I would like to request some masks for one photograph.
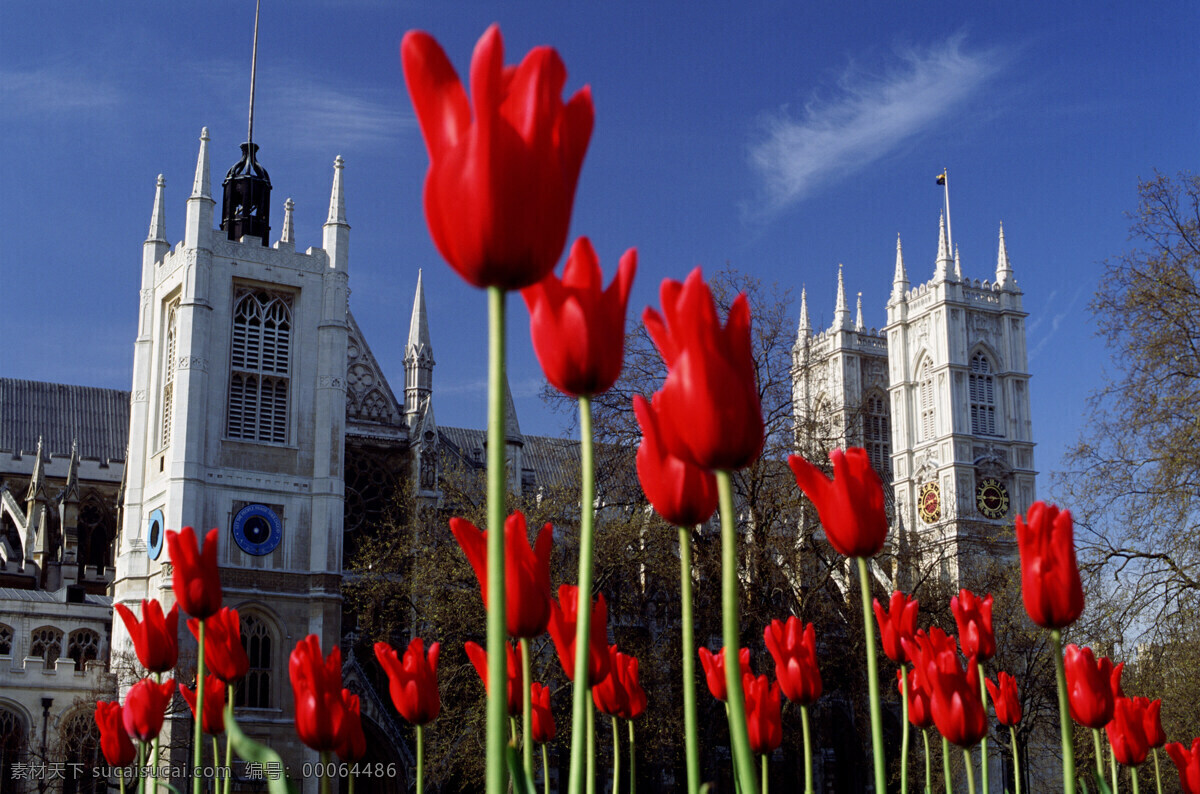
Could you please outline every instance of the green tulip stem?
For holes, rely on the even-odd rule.
[[[232,763],[232,747],[228,732],[226,732],[225,773],[224,794],[231,794],[233,779],[231,761]],[[233,704],[234,700],[234,688],[232,684],[226,684],[226,704]],[[351,782],[350,794],[353,794],[353,776]]]
[[[595,760],[596,756],[595,737],[595,709],[589,699],[585,706],[586,710],[586,748],[587,752],[586,765],[586,794],[595,794]]]
[[[119,784],[119,788],[120,794],[126,794],[125,783],[125,777],[123,774],[118,776]]]
[[[686,527],[679,527],[679,539],[681,574],[681,634],[682,654],[681,661],[685,732],[685,751],[688,782],[687,794],[698,794],[700,782],[698,725],[695,686],[695,657],[696,653],[693,612],[691,529]]]
[[[1072,727],[1069,711],[1064,662],[1061,641],[1061,630],[1051,629],[1051,641],[1056,673],[1058,696],[1063,773],[1064,794],[1075,794],[1075,762],[1073,750]]]
[[[159,736],[156,735],[152,741],[151,764],[152,765],[150,775],[151,780],[150,787],[151,794],[157,794],[158,788],[159,750]],[[162,684],[162,673],[157,671],[154,675],[155,684]]]
[[[1015,726],[1009,725],[1010,731],[1015,789],[1015,794],[1021,794],[1021,778],[1019,762],[1019,751]]]
[[[213,766],[214,770],[220,766],[220,760],[219,745],[217,737],[214,734],[211,738],[213,751]]]
[[[969,749],[963,748],[964,763],[968,782],[968,794],[975,794],[975,785],[973,765]]]
[[[487,462],[487,525],[489,529],[487,541],[487,655],[493,662],[488,669],[486,739],[486,794],[505,794],[507,783],[505,725],[507,714],[505,648],[507,640],[506,629],[504,524],[506,519],[505,398],[506,292],[498,286],[487,287],[489,310],[489,348]]]
[[[531,658],[530,642],[528,638],[520,638],[519,643],[522,660],[522,679],[523,709],[522,741],[524,766],[527,779],[534,780],[533,764],[532,715],[531,690],[532,683],[531,670],[532,665]]]
[[[735,794],[741,794],[741,788],[737,773],[736,765],[731,753],[731,774],[734,785]],[[724,708],[726,713],[727,723],[730,719],[730,711],[728,701],[724,702]]]
[[[1139,787],[1138,770],[1136,766],[1131,766],[1129,769],[1130,778],[1132,783],[1133,794],[1139,794]]]
[[[199,625],[196,682],[196,702],[194,724],[193,762],[193,794],[203,794],[205,781],[200,772],[203,766],[202,756],[203,744],[202,721],[204,696],[205,658],[205,646],[206,620],[200,620]]]
[[[548,775],[548,753],[547,746],[544,742],[541,746],[541,750],[543,763],[543,794],[550,794],[549,780]]]
[[[514,747],[516,747],[518,742],[518,729],[515,717],[509,717],[509,743]]]
[[[735,770],[742,794],[754,794],[758,788],[749,741],[744,697],[739,660],[740,641],[738,583],[739,579],[736,518],[733,496],[731,472],[717,469],[716,474],[718,487],[722,553],[722,618],[730,739]]]
[[[616,716],[610,716],[612,726],[613,746],[613,763],[612,794],[619,794],[619,787],[621,766],[620,761],[619,730],[618,720]]]
[[[1119,784],[1118,769],[1118,765],[1115,757],[1115,753],[1110,743],[1109,747],[1110,751],[1110,760],[1112,787],[1112,794],[1118,794]]]
[[[932,794],[932,783],[931,762],[928,729],[923,727],[922,732],[924,748],[925,774],[925,786],[927,794]]]
[[[348,777],[347,794],[355,794],[356,775],[352,770]]]
[[[1101,740],[1101,733],[1099,729],[1092,729],[1096,760],[1097,774],[1103,778],[1104,774],[1104,770],[1103,761],[1104,757]]]
[[[629,746],[629,756],[630,760],[629,767],[629,794],[636,794],[636,749],[634,724],[633,720],[628,720]]]
[[[945,789],[948,794],[953,791],[951,785],[952,781],[950,761],[949,752],[950,754],[949,744],[948,740],[943,735],[942,740],[942,759]]]
[[[423,725],[415,725],[417,753],[416,751],[416,794],[423,794],[424,764],[424,746]]]
[[[588,669],[593,577],[595,482],[595,463],[591,403],[589,396],[580,396],[578,400],[579,408],[581,451],[581,503],[578,580],[575,646],[575,664],[573,680],[572,734],[569,791],[573,794],[579,794],[583,789],[582,777],[585,766],[585,747],[581,740],[585,730],[586,712],[590,712]]]
[[[860,578],[864,626],[864,636],[867,654],[867,670],[870,701],[870,708],[874,769],[875,792],[886,792],[885,762],[878,676],[878,667],[873,626],[870,584],[868,576],[868,560],[858,556],[857,561]]]
[[[901,775],[901,794],[908,794],[908,772],[907,768],[909,756],[909,705],[907,689],[907,668],[905,662],[900,663],[901,682],[902,718]]]
[[[144,791],[145,787],[145,777],[143,773],[145,762],[146,747],[145,743],[139,740],[138,743],[138,764],[139,792]]]
[[[805,774],[805,794],[813,794],[813,775],[812,752],[809,716],[807,705],[801,704],[802,729],[803,733]]]
[[[327,771],[331,763],[330,758],[330,751],[321,751],[319,757],[321,769],[320,778],[320,794],[331,794],[332,787],[330,779]]]
[[[1159,764],[1159,760],[1157,752],[1157,748],[1152,748],[1152,751],[1154,759],[1157,790],[1157,794],[1162,794],[1162,789],[1161,776]]]
[[[980,742],[981,772],[983,791],[990,794],[988,760],[988,737],[986,731]],[[987,720],[988,696],[986,688],[982,661],[979,661],[977,670],[981,700],[985,717],[985,727],[989,724]]]
[[[769,784],[768,755],[764,753],[761,757],[761,790],[762,794],[768,794]]]

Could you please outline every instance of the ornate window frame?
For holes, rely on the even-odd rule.
[[[284,445],[289,444],[292,393],[291,384],[291,362],[293,343],[295,293],[253,285],[235,285],[231,321],[231,342],[229,362],[229,382],[226,416],[226,437],[233,440]]]

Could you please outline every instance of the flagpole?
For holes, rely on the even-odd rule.
[[[947,246],[949,251],[953,252],[952,230],[951,226],[948,181],[948,172],[944,166],[942,178],[945,194],[945,206],[947,230]]]

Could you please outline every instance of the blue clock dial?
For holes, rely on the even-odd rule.
[[[256,556],[263,556],[275,550],[279,545],[282,535],[282,521],[272,509],[262,504],[250,504],[240,509],[234,519],[232,530],[234,540],[240,549],[246,553]]]

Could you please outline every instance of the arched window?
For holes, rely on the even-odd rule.
[[[227,424],[227,435],[231,438],[283,444],[287,442],[288,410],[290,371],[291,296],[261,289],[243,288],[237,292],[233,315],[230,383]]]
[[[21,717],[13,711],[0,705],[0,781],[11,781],[15,779],[14,766],[22,760],[27,731],[25,724]]]
[[[273,639],[268,625],[263,619],[251,614],[245,614],[240,617],[241,627],[241,641],[249,659],[249,671],[237,687],[235,695],[235,706],[250,708],[271,708],[271,689],[273,677]]]
[[[50,626],[45,626],[34,630],[31,634],[31,644],[28,656],[43,658],[46,668],[52,667],[61,655],[62,632],[58,629]]]
[[[65,764],[62,794],[106,794],[107,779],[95,776],[94,771],[108,765],[101,756],[99,731],[96,725],[93,711],[89,709],[76,709],[62,721],[58,730],[61,757]]]
[[[996,436],[996,406],[994,390],[994,381],[990,360],[980,351],[972,357],[970,364],[969,387],[969,396],[972,434]]]
[[[173,414],[174,385],[178,344],[178,318],[180,301],[177,297],[167,306],[165,324],[166,334],[163,365],[160,446],[164,448],[170,444]]]
[[[885,482],[891,482],[890,457],[891,453],[890,434],[890,413],[887,399],[883,394],[873,393],[867,398],[864,419],[864,443],[872,466]]]
[[[926,357],[918,369],[918,387],[919,441],[931,441],[936,435],[934,384],[932,361]]]
[[[0,656],[7,656],[12,654],[14,633],[12,627],[5,624],[0,623]]]
[[[90,629],[78,629],[70,634],[68,640],[68,656],[75,661],[75,670],[80,671],[84,670],[85,663],[98,658],[100,638],[98,633]]]
[[[103,568],[112,565],[112,541],[115,534],[115,522],[110,511],[106,506],[102,498],[95,492],[90,492],[83,500],[80,506],[77,522],[81,565],[92,566],[103,572]]]

